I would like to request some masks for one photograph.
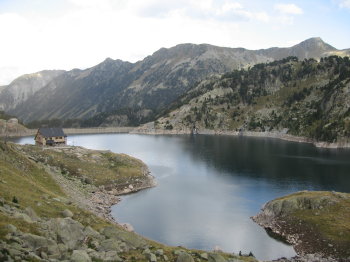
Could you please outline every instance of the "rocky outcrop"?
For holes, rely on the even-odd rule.
[[[251,218],[257,223],[266,229],[282,237],[294,247],[298,254],[305,258],[306,254],[310,256],[314,255],[318,260],[314,261],[333,261],[337,259],[341,261],[350,261],[350,252],[346,247],[350,245],[349,238],[350,235],[348,217],[350,216],[350,194],[334,192],[315,192],[303,191],[267,202],[263,207],[261,213]]]

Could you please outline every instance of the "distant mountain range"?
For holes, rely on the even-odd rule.
[[[265,63],[282,59],[290,56],[294,56],[301,60],[308,58],[318,59],[331,55],[350,56],[350,49],[338,50],[318,38],[311,38],[289,48],[273,48],[257,50],[249,50],[242,48],[230,48],[214,46],[206,44],[197,45],[193,44],[181,44],[168,49],[163,48],[139,62],[133,63],[108,58],[100,64],[85,70],[76,69],[69,71],[52,71],[46,70],[33,74],[21,76],[8,85],[0,87],[0,109],[19,118],[26,123],[36,120],[53,119],[83,119],[92,125],[123,125],[138,124],[152,120],[178,99],[195,87],[200,82],[213,76],[223,74],[238,69],[246,69],[260,63]]]

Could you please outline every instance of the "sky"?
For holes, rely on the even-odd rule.
[[[8,84],[18,76],[46,69],[59,69],[70,70],[74,68],[84,69],[96,65],[108,57],[133,62],[139,61],[163,47],[168,48],[182,43],[209,44],[228,47],[243,47],[249,49],[259,49],[273,47],[288,47],[312,37],[320,37],[326,42],[339,49],[350,48],[350,0],[0,0],[0,85]]]

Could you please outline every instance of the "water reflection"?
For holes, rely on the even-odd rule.
[[[217,245],[227,252],[252,252],[260,259],[272,259],[283,256],[289,257],[295,254],[292,248],[272,238],[261,228],[252,222],[249,217],[257,213],[263,203],[276,197],[300,190],[332,190],[350,192],[350,151],[319,149],[307,144],[301,144],[271,139],[215,136],[170,136],[110,135],[90,135],[72,136],[68,138],[70,143],[96,149],[108,149],[129,154],[141,159],[149,166],[152,173],[157,178],[159,186],[125,197],[121,203],[113,207],[113,213],[120,222],[130,222],[137,232],[150,238],[171,245],[183,245],[191,248],[212,249]]]

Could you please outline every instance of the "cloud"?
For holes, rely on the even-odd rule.
[[[303,10],[301,8],[294,4],[277,4],[273,7],[281,13],[283,14],[290,15],[299,15],[303,14]]]
[[[350,9],[350,0],[339,0],[339,6],[342,8],[346,8]]]

